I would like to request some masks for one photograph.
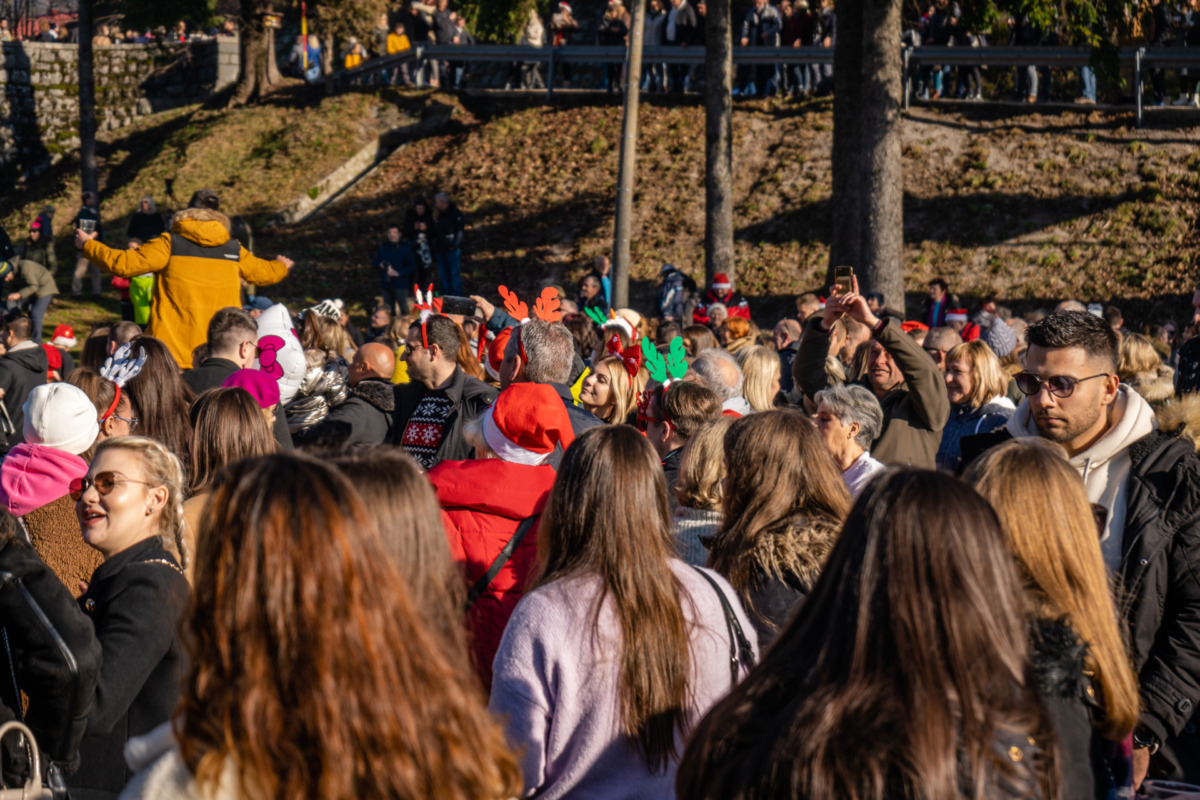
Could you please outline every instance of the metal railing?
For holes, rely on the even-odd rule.
[[[549,98],[554,94],[556,65],[565,64],[623,64],[627,57],[627,47],[572,45],[557,47],[536,47],[517,45],[420,45],[406,52],[369,61],[353,69],[339,73],[339,81],[343,83],[385,70],[397,68],[403,62],[422,59],[456,62],[513,62],[547,64],[546,91]],[[949,66],[1078,68],[1092,63],[1092,51],[1085,48],[1057,47],[970,47],[906,46],[902,51],[904,78],[903,109],[909,109],[913,66],[924,64]],[[1119,49],[1118,60],[1133,63],[1138,128],[1144,125],[1144,100],[1142,74],[1145,69],[1200,69],[1200,48],[1125,48]],[[813,47],[734,47],[732,62],[736,65],[766,65],[833,64],[833,48]],[[657,46],[643,48],[643,61],[647,63],[697,65],[705,63],[704,47]]]

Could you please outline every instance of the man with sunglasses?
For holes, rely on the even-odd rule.
[[[1118,339],[1106,321],[1082,311],[1055,312],[1029,328],[1025,371],[1015,378],[1026,399],[1003,430],[963,439],[964,456],[1013,437],[1039,436],[1059,443],[1086,483],[1089,498],[1106,512],[1100,545],[1106,564],[1120,580],[1119,607],[1129,626],[1132,665],[1139,671],[1142,713],[1134,737],[1135,782],[1149,776],[1193,783],[1200,781],[1200,739],[1193,714],[1200,699],[1200,583],[1195,566],[1200,563],[1200,463],[1191,444],[1160,431],[1152,408],[1134,391],[1117,378]]]

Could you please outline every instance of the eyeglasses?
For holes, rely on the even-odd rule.
[[[101,472],[92,477],[86,476],[72,480],[69,485],[70,497],[77,502],[93,485],[101,496],[108,496],[119,483],[135,483],[145,485],[150,485],[145,481],[140,481],[122,477],[118,478],[113,472]]]
[[[131,431],[140,422],[139,418],[135,417],[128,418],[122,417],[114,413],[109,418],[125,422],[129,424]]]
[[[1068,376],[1055,376],[1044,378],[1029,372],[1020,372],[1015,377],[1015,381],[1021,392],[1028,396],[1037,395],[1044,384],[1051,395],[1060,398],[1065,398],[1072,395],[1077,384],[1083,382],[1098,378],[1109,377],[1111,373],[1103,373],[1083,378],[1075,378]]]

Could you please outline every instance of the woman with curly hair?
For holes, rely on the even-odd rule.
[[[520,772],[496,724],[485,714],[483,697],[465,661],[448,652],[421,616],[418,605],[349,480],[332,467],[306,456],[272,455],[231,464],[219,481],[200,527],[195,596],[182,626],[189,658],[182,699],[171,733],[143,747],[137,763],[145,767],[127,787],[125,798],[318,798],[334,800],[434,797],[458,800],[515,797],[520,791]]]

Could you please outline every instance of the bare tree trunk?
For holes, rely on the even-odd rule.
[[[900,6],[898,0],[847,0],[838,6],[835,58],[834,136],[833,143],[832,232],[828,284],[833,284],[833,269],[840,265],[852,266],[860,279],[860,290],[881,292],[888,307],[903,308],[903,192],[900,119],[902,76]]]
[[[322,42],[322,54],[321,58],[322,62],[321,66],[323,73],[323,80],[326,95],[333,95],[336,89],[334,70],[334,49],[335,41],[332,36],[327,36]]]
[[[900,3],[896,0],[863,0],[863,51],[860,117],[861,149],[860,207],[862,216],[860,254],[865,283],[864,290],[881,292],[888,308],[904,309],[903,276],[903,185],[901,149],[902,57],[898,42],[902,34]]]
[[[632,19],[629,37],[621,148],[620,153],[614,233],[613,281],[612,294],[614,307],[626,307],[629,303],[630,243],[632,227],[633,203],[637,148],[638,114],[639,109],[645,0],[633,0],[631,9]]]
[[[98,192],[98,174],[96,150],[96,133],[97,129],[96,114],[93,38],[93,21],[91,0],[81,0],[78,7],[78,68],[80,124],[79,128],[82,192]]]
[[[715,274],[724,273],[736,281],[733,228],[732,148],[732,107],[731,96],[733,77],[732,50],[732,12],[730,0],[709,0],[706,16],[705,86],[706,120],[705,236],[705,285],[711,285]]]
[[[279,71],[277,62],[275,44],[275,30],[272,28],[265,28],[265,51],[264,55],[266,63],[266,84],[272,87],[280,85],[283,81],[283,77]]]
[[[241,66],[241,76],[237,87],[229,103],[229,107],[244,105],[261,94],[264,88],[271,84],[268,62],[273,60],[274,56],[273,52],[268,52],[268,38],[264,24],[263,13],[254,0],[241,0],[241,28],[240,32]]]
[[[861,139],[862,22],[862,0],[845,0],[838,4],[834,53],[834,124],[832,148],[831,235],[830,259],[826,285],[833,285],[833,271],[835,266],[852,266],[857,272],[861,268],[860,225],[861,162],[864,156],[859,150]]]

